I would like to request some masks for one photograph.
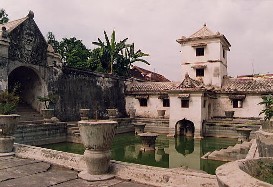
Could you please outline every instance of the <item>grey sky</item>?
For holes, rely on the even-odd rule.
[[[105,30],[110,34],[114,28],[118,39],[123,39],[128,37],[130,42],[134,42],[136,47],[141,49],[145,52],[150,54],[149,61],[152,66],[140,65],[142,67],[159,73],[174,81],[181,81],[181,58],[180,47],[176,40],[183,35],[188,36],[200,29],[204,23],[214,32],[218,31],[226,36],[231,44],[231,50],[228,55],[228,69],[229,75],[233,76],[245,74],[252,74],[254,66],[254,73],[273,73],[273,0],[159,0],[76,0],[0,0],[0,7],[5,9],[11,20],[20,18],[26,16],[29,10],[33,10],[35,14],[34,18],[40,29],[45,36],[48,31],[52,31],[58,39],[75,36],[90,48],[94,48],[91,42],[103,37],[103,31]]]

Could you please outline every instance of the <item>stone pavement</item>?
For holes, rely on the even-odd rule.
[[[34,160],[18,158],[11,156],[6,157],[0,157],[0,187],[46,187],[50,186],[57,187],[92,187],[96,186],[107,187],[109,186],[114,187],[150,187],[152,186],[137,183],[130,181],[125,181],[117,178],[109,180],[104,181],[90,182],[83,180],[77,177],[78,172],[73,170],[50,164],[45,162]]]

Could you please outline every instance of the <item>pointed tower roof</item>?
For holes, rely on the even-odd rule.
[[[200,37],[213,36],[216,34],[212,32],[206,25],[205,23],[204,26],[199,30],[190,36],[189,38],[195,38]]]
[[[207,26],[208,25],[204,24],[203,27],[193,34],[188,37],[183,36],[179,39],[176,40],[177,42],[181,44],[185,43],[189,41],[193,41],[205,39],[217,39],[217,38],[221,40],[225,43],[226,43],[227,48],[228,47],[232,46],[230,44],[224,35],[218,32],[215,33],[210,30]]]

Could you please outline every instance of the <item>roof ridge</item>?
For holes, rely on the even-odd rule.
[[[28,19],[28,16],[15,20],[2,24],[0,24],[0,26],[5,26],[8,32],[10,32],[11,31],[27,19]]]
[[[212,36],[216,34],[212,32],[206,25],[205,23],[204,26],[200,29],[190,36],[188,37],[191,38],[201,37],[208,36]]]

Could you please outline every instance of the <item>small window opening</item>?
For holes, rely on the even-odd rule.
[[[201,48],[196,48],[196,56],[204,56],[204,48],[203,47]]]
[[[181,107],[184,108],[189,108],[189,100],[181,100]]]
[[[143,107],[147,107],[147,100],[148,99],[142,98],[140,99],[139,100],[140,106]]]
[[[168,99],[163,99],[163,107],[170,107],[170,100]]]
[[[201,69],[196,69],[196,77],[204,77],[204,69],[203,68]]]

